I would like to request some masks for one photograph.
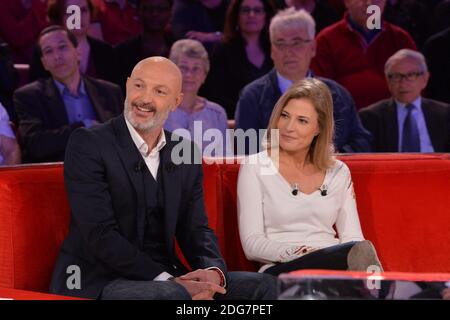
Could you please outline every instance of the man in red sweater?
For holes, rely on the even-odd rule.
[[[98,20],[101,25],[104,40],[113,46],[126,41],[140,34],[142,30],[137,14],[136,7],[127,1],[125,0],[97,0],[93,3],[98,7]]]
[[[370,30],[367,25],[367,19],[371,16],[366,13],[368,5],[378,5],[382,14],[385,6],[386,0],[345,0],[345,4],[348,10],[343,19],[321,31],[317,37],[317,53],[311,64],[312,70],[319,76],[333,79],[348,89],[353,96],[358,110],[375,102],[390,96],[384,77],[384,65],[389,57],[402,48],[416,49],[416,45],[410,35],[404,30],[385,21],[381,21],[381,28]]]

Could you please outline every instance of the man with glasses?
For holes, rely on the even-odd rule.
[[[430,76],[424,56],[419,52],[408,49],[401,49],[388,59],[385,65],[385,73],[388,87],[392,95],[391,99],[383,100],[361,110],[360,115],[363,125],[373,134],[373,149],[377,152],[450,152],[450,105],[430,99],[421,98],[421,92],[427,85]]]
[[[242,91],[236,109],[236,127],[244,130],[251,129],[266,129],[273,109],[280,96],[289,88],[291,84],[304,78],[314,76],[309,68],[311,60],[316,52],[316,45],[314,40],[315,30],[315,22],[309,13],[304,10],[296,11],[293,7],[277,13],[272,20],[269,28],[271,45],[271,55],[275,68],[267,74],[247,85]],[[363,128],[357,115],[353,100],[349,93],[340,85],[330,79],[318,78],[326,83],[332,94],[334,106],[335,134],[334,142],[336,149],[340,152],[359,152],[370,151],[370,134]],[[254,153],[259,149],[252,146],[248,146],[246,153]]]

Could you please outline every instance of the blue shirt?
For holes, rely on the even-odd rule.
[[[92,120],[97,120],[97,116],[89,97],[85,89],[84,83],[81,79],[78,91],[78,95],[76,96],[72,95],[67,87],[58,81],[54,80],[55,85],[56,85],[64,103],[68,118],[69,124],[72,124],[78,122],[83,122],[86,127],[90,127],[92,124]]]
[[[276,74],[277,74],[278,85],[281,92],[283,94],[287,91],[292,84],[293,82],[290,80],[286,78],[284,78],[277,70]],[[308,71],[305,78],[309,78],[312,77],[312,73],[311,70],[308,70]]]
[[[381,29],[366,30],[355,22],[354,21],[350,16],[349,14],[347,20],[351,27],[352,28],[359,33],[363,37],[367,44],[371,43],[374,38],[380,33]]]
[[[420,152],[435,152],[431,142],[427,128],[425,120],[421,106],[421,97],[419,97],[411,103],[415,106],[412,110],[412,116],[416,121],[419,132],[420,140]],[[398,151],[400,152],[402,148],[403,130],[404,122],[408,112],[406,108],[406,104],[400,102],[396,100],[396,104],[398,125],[399,130],[398,141]]]
[[[205,151],[204,156],[224,156],[228,154],[230,150],[229,147],[230,139],[227,135],[226,131],[227,127],[227,118],[226,113],[223,107],[215,103],[203,98],[199,98],[204,101],[204,107],[200,110],[193,113],[189,113],[179,108],[170,113],[164,125],[164,129],[190,140],[196,143],[201,150]],[[214,132],[208,129],[218,129],[216,133],[223,137],[223,140],[217,141],[213,138]],[[216,154],[216,151],[222,151],[221,154]]]

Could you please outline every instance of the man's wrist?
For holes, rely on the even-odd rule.
[[[210,267],[212,268],[208,268],[208,270],[215,271],[219,276],[220,280],[219,284],[221,287],[225,287],[226,286],[226,282],[225,277],[223,273],[219,268],[215,267]]]

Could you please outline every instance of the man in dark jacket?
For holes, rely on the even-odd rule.
[[[43,162],[62,161],[68,139],[73,130],[79,127],[91,127],[120,114],[123,108],[123,99],[120,88],[116,85],[105,81],[81,76],[79,69],[79,56],[76,39],[70,32],[59,26],[51,26],[42,31],[38,42],[42,63],[52,76],[51,78],[39,80],[17,90],[14,94],[14,106],[19,119],[19,130],[23,147],[23,156],[24,162]]]
[[[236,121],[236,127],[242,129],[263,129],[267,128],[271,114],[276,102],[291,84],[306,77],[314,77],[309,68],[310,63],[315,54],[315,44],[314,40],[315,26],[314,20],[305,10],[297,11],[291,8],[280,12],[272,19],[270,27],[271,49],[271,56],[274,62],[275,68],[264,76],[252,82],[243,89],[237,105],[235,117]],[[370,135],[362,126],[358,117],[353,100],[348,91],[334,81],[323,78],[318,78],[327,84],[332,94],[334,109],[333,113],[335,124],[335,133],[334,142],[337,152],[365,152],[370,151]]]

